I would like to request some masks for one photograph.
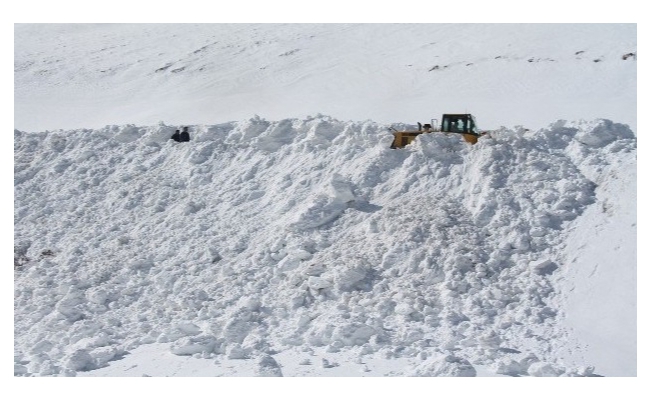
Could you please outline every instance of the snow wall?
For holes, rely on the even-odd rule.
[[[474,376],[473,365],[490,365],[506,375],[591,375],[593,369],[580,365],[568,365],[553,356],[550,346],[565,340],[558,286],[573,263],[563,257],[564,242],[572,223],[596,202],[596,189],[615,162],[636,157],[636,138],[627,126],[606,120],[575,123],[559,121],[538,132],[502,128],[471,146],[455,135],[426,134],[404,149],[389,149],[392,136],[387,126],[369,122],[344,122],[320,115],[306,118],[269,121],[256,117],[243,121],[191,127],[191,143],[177,143],[168,139],[178,126],[108,126],[103,129],[31,133],[14,131],[14,338],[16,375],[68,375],[100,367],[143,343],[169,343],[172,354],[238,358],[264,357],[286,347],[326,347],[328,351],[417,358],[423,362],[411,375]]]

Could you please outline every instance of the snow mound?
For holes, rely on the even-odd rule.
[[[414,370],[414,376],[448,377],[476,377],[476,371],[472,365],[467,360],[451,355],[441,355],[435,357],[431,360],[425,362]]]
[[[267,377],[283,377],[282,371],[279,365],[273,357],[266,355],[261,358],[258,362],[256,372],[256,376]]]
[[[559,257],[569,225],[595,202],[601,167],[615,159],[636,156],[636,138],[626,126],[606,120],[583,123],[557,122],[537,132],[502,128],[471,146],[454,136],[426,134],[404,149],[388,149],[393,138],[386,126],[370,122],[343,122],[320,114],[311,118],[267,121],[257,117],[242,121],[191,127],[191,143],[170,142],[175,126],[108,126],[102,129],[29,133],[14,131],[15,375],[70,375],[102,366],[129,350],[146,343],[169,343],[173,355],[259,360],[258,376],[283,376],[271,353],[294,346],[321,346],[329,352],[355,352],[361,355],[382,354],[389,358],[426,357],[411,373],[420,376],[475,376],[475,365],[494,365],[503,375],[558,375],[582,365],[565,365],[550,352],[550,344],[565,337],[556,322],[560,316],[555,277],[569,265]],[[533,353],[537,363],[524,361],[523,354]]]

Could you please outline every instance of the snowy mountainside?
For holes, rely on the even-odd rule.
[[[470,147],[458,137],[439,134],[423,135],[405,149],[389,150],[392,137],[385,125],[372,122],[345,122],[321,114],[303,119],[266,120],[259,117],[219,124],[191,126],[191,143],[170,142],[173,126],[114,125],[103,128],[33,133],[14,131],[15,375],[79,375],[102,367],[147,343],[167,344],[174,355],[226,359],[257,359],[264,366],[275,365],[274,356],[287,348],[308,353],[313,349],[393,360],[409,360],[410,365],[395,374],[423,376],[474,376],[479,366],[506,375],[588,375],[605,373],[581,362],[581,348],[564,348],[578,357],[561,356],[555,351],[568,343],[571,333],[562,322],[563,279],[574,265],[564,255],[569,228],[597,205],[603,170],[618,162],[635,167],[636,138],[628,126],[607,120],[579,123],[559,121],[539,131],[501,129]],[[635,228],[623,232],[635,240]]]
[[[637,24],[377,24],[332,24],[16,24],[14,28],[14,67],[15,129],[30,131],[103,127],[107,124],[153,125],[161,121],[177,125],[213,124],[217,121],[239,121],[256,114],[273,121],[323,113],[342,120],[371,120],[384,123],[425,121],[445,113],[468,112],[476,115],[483,130],[520,125],[537,130],[558,119],[573,120],[603,118],[628,124],[636,134]]]

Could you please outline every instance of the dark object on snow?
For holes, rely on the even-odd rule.
[[[179,142],[189,142],[190,140],[189,132],[188,131],[188,127],[184,127],[182,133],[178,130],[172,135],[171,139],[176,141]]]
[[[190,140],[189,132],[188,131],[188,127],[184,127],[182,132],[180,133],[179,140],[181,142],[189,142]]]

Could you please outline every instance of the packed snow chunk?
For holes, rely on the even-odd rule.
[[[606,119],[600,119],[592,122],[582,122],[578,123],[580,131],[576,137],[578,141],[590,147],[598,148],[603,147],[619,139],[633,139],[636,137],[627,125],[616,123]]]
[[[28,375],[29,372],[27,368],[23,365],[15,362],[14,365],[14,376],[24,376]]]
[[[85,300],[84,292],[79,291],[75,286],[69,288],[69,290],[59,302],[57,303],[56,308],[69,322],[74,322],[84,318],[84,314],[82,311]]]
[[[309,260],[312,256],[312,254],[302,249],[295,249],[297,250],[292,250],[279,262],[278,267],[280,271],[289,271],[294,269],[298,267],[302,261]]]
[[[74,349],[91,349],[108,346],[111,342],[111,338],[108,333],[103,331],[98,333],[97,330],[98,326],[90,321],[83,321],[87,323],[83,324],[79,323],[75,325],[71,332],[70,339]]]
[[[346,209],[354,206],[356,199],[351,184],[339,174],[334,174],[331,179],[326,189],[327,193],[320,193],[314,196],[312,201],[299,212],[297,217],[290,227],[296,230],[303,230],[319,228],[336,220],[343,214]]]
[[[334,280],[337,288],[341,291],[347,291],[357,289],[367,276],[368,272],[368,268],[360,265],[356,266],[350,266],[340,267],[336,269]]]
[[[411,375],[414,376],[437,377],[475,377],[477,373],[474,367],[465,359],[451,355],[436,355],[433,359],[425,361],[414,369]]]
[[[322,358],[322,368],[334,368],[339,366],[339,363],[329,361],[328,359]]]
[[[228,321],[222,330],[222,334],[225,340],[229,343],[242,343],[247,336],[259,325],[258,323],[259,313],[253,311],[247,308],[243,307],[231,313],[227,318]]]
[[[332,197],[337,201],[341,203],[348,203],[355,200],[355,197],[352,190],[351,183],[339,174],[334,174],[331,179],[330,188],[331,186]]]
[[[235,129],[229,129],[227,139],[230,142],[235,142],[239,143],[252,141],[259,136],[269,128],[271,122],[267,121],[257,115],[248,120],[238,122],[234,128]],[[208,129],[211,132],[219,133],[219,126],[214,126]]]
[[[400,315],[407,316],[414,312],[415,311],[411,304],[409,303],[404,302],[400,302],[395,306],[394,311],[396,314]]]
[[[245,359],[249,358],[249,355],[250,351],[239,344],[237,343],[227,347],[226,354],[228,359]]]
[[[496,349],[501,345],[502,340],[496,331],[491,329],[479,336],[478,341],[483,347],[490,349]]]
[[[108,363],[118,357],[124,352],[114,346],[104,346],[93,349],[89,353],[94,360],[96,368],[102,368],[108,365]]]
[[[360,346],[366,344],[372,336],[376,334],[376,329],[368,325],[362,324],[353,324],[349,325],[340,326],[334,329],[333,334],[334,342],[339,342],[344,346]]]
[[[549,260],[539,260],[530,262],[529,266],[536,274],[541,275],[551,275],[554,271],[558,269],[557,264]]]
[[[265,355],[259,360],[255,370],[256,376],[263,377],[283,377],[282,371],[280,366],[274,358],[269,355]]]
[[[517,359],[520,365],[521,370],[525,373],[527,373],[527,372],[531,365],[532,365],[540,361],[538,357],[532,353],[528,353],[518,358]]]
[[[274,152],[280,149],[280,148],[293,142],[296,132],[293,127],[293,121],[290,119],[285,119],[271,124],[271,126],[254,139],[254,146],[260,150],[268,152]]]
[[[104,305],[108,301],[109,297],[108,292],[104,289],[96,287],[86,289],[85,295],[89,302],[100,305]]]
[[[497,374],[513,376],[518,376],[522,375],[527,374],[527,369],[524,369],[522,365],[517,361],[509,359],[511,360],[498,360],[496,363],[495,371]]]
[[[536,362],[529,366],[527,371],[528,375],[532,376],[541,377],[557,377],[562,375],[565,371],[545,362]]]
[[[161,122],[155,127],[146,132],[142,138],[143,143],[148,146],[155,148],[160,148],[160,144],[169,142],[171,137],[175,131],[175,127],[167,126]]]
[[[92,370],[98,368],[95,360],[88,350],[80,349],[75,351],[67,357],[64,361],[64,366],[69,369],[73,371],[87,371]]]
[[[208,142],[207,144],[203,144],[194,149],[190,155],[188,161],[193,164],[201,164],[209,160],[213,154],[217,145],[215,142]]]
[[[306,134],[306,142],[311,146],[318,149],[322,149],[328,147],[335,138],[342,132],[344,128],[338,124],[334,125],[332,121],[327,121],[321,118],[320,120],[312,121],[307,122],[313,125]]]
[[[201,333],[201,328],[200,328],[196,325],[190,322],[181,322],[176,325],[177,330],[185,334],[190,336],[195,335],[199,335],[197,334]]]
[[[290,228],[298,231],[319,228],[338,219],[348,206],[347,204],[325,195],[322,194],[315,197],[309,205],[299,212],[298,216],[292,224],[290,224]]]
[[[456,135],[435,134],[431,135],[419,135],[412,144],[413,148],[417,151],[421,151],[425,156],[440,164],[440,168],[435,171],[435,177],[443,177],[449,174],[449,167],[456,164],[462,164],[464,160],[462,155],[468,149],[464,141],[460,140]]]
[[[578,133],[578,129],[575,127],[568,127],[568,122],[565,120],[558,120],[557,122],[550,124],[548,128],[535,132],[534,135],[535,139],[539,141],[546,147],[554,149],[564,149],[570,144]]]
[[[261,308],[262,304],[259,298],[255,297],[245,297],[241,299],[241,303],[243,307],[251,311],[257,311]]]
[[[140,259],[138,260],[134,260],[130,262],[129,267],[132,270],[139,273],[141,272],[146,273],[150,271],[154,266],[154,263],[150,260],[146,260]]]
[[[113,136],[115,140],[122,143],[127,143],[135,141],[143,136],[144,131],[142,133],[140,129],[133,125],[127,125],[120,130],[117,135]]]
[[[582,366],[574,368],[566,374],[569,376],[588,377],[595,376],[594,373],[595,368],[592,366]]]
[[[216,348],[220,343],[214,336],[208,335],[203,335],[201,336],[187,337],[179,339],[172,343],[170,347],[170,350],[173,354],[182,356],[186,355],[201,354],[208,354],[216,352]]]
[[[53,343],[47,340],[42,340],[35,344],[30,350],[30,354],[32,354],[36,355],[42,353],[48,352],[49,351],[54,347]]]
[[[311,289],[316,290],[327,288],[332,286],[333,284],[331,281],[325,278],[313,276],[308,277],[308,285]]]

